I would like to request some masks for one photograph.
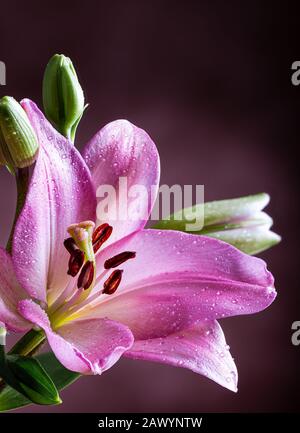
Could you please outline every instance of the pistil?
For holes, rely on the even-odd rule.
[[[64,244],[67,249],[71,251],[71,256],[69,262],[69,268],[68,272],[72,277],[76,276],[81,268],[81,271],[79,275],[77,287],[82,288],[88,293],[82,294],[85,299],[93,288],[95,281],[95,255],[92,241],[95,224],[91,221],[85,221],[80,223],[69,226],[68,231],[75,244],[75,247],[71,241],[66,240]]]

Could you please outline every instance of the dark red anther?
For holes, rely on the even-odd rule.
[[[76,245],[75,240],[71,237],[64,240],[64,245],[68,252],[71,254],[76,250],[79,248]]]
[[[113,228],[109,224],[105,223],[97,227],[97,228],[94,232],[92,238],[94,253],[96,253],[104,242],[109,238],[112,232]]]
[[[116,270],[112,272],[112,273],[104,283],[103,288],[104,286],[102,293],[105,294],[111,295],[112,294],[116,291],[121,281],[122,277],[123,270]]]
[[[125,251],[105,261],[104,266],[105,269],[109,269],[114,268],[120,265],[130,259],[135,258],[136,254],[135,252]]]
[[[78,249],[74,251],[71,254],[68,265],[69,268],[67,273],[73,277],[74,277],[77,275],[81,268],[84,262],[84,253],[80,250]]]
[[[94,273],[95,271],[93,262],[89,261],[87,261],[84,265],[82,269],[78,279],[77,286],[79,289],[84,288],[82,289],[87,290],[91,285],[93,281],[94,277]]]

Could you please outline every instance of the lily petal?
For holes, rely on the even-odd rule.
[[[272,274],[266,268],[266,264],[262,259],[250,256],[240,251],[236,248],[222,241],[205,236],[193,235],[172,230],[162,231],[150,229],[146,229],[133,234],[104,249],[97,257],[97,272],[101,274],[103,263],[108,259],[123,251],[135,251],[137,257],[121,265],[124,270],[121,292],[133,287],[140,286],[140,282],[145,281],[150,282],[161,277],[170,281],[169,275],[176,273],[192,273],[195,277],[199,276],[202,280],[216,280],[222,282],[232,282],[243,283],[265,287],[273,287],[274,281]]]
[[[124,354],[125,357],[158,362],[189,369],[196,373],[203,375],[225,387],[235,392],[237,391],[237,380],[238,376],[236,367],[233,359],[229,351],[229,347],[226,343],[224,335],[221,327],[217,321],[209,321],[207,322],[201,322],[183,331],[172,334],[165,338],[159,338],[147,340],[141,340],[135,341],[131,349]]]
[[[12,262],[11,257],[4,249],[0,248],[0,322],[3,322],[10,330],[17,331],[25,331],[31,328],[31,324],[25,320],[17,311],[17,305],[20,300],[26,298],[27,296],[26,292],[22,290],[16,278]]]
[[[44,330],[51,348],[60,362],[69,370],[78,372],[82,374],[100,374],[116,363],[124,352],[132,346],[133,342],[133,335],[127,327],[119,323],[107,319],[87,320],[79,322],[75,322],[62,326],[55,333],[51,328],[50,322],[46,313],[41,307],[31,300],[24,300],[19,303],[18,308],[21,315]]]
[[[81,317],[107,317],[125,324],[131,329],[136,339],[163,337],[186,328],[199,320],[212,320],[236,315],[249,314],[261,311],[271,304],[276,296],[276,292],[273,286],[273,278],[266,268],[265,262],[255,257],[248,256],[230,245],[212,238],[192,235],[171,231],[144,230],[130,236],[107,248],[97,258],[97,267],[101,268],[100,263],[120,251],[136,251],[136,258],[121,265],[124,270],[121,283],[115,295],[102,295],[100,299],[95,301],[94,306],[90,305],[80,312]]]
[[[93,181],[98,197],[97,225],[107,222],[113,226],[113,233],[108,243],[115,241],[145,226],[154,203],[157,194],[160,172],[160,165],[158,152],[154,143],[146,132],[125,120],[117,120],[108,124],[95,135],[86,146],[83,152],[83,156],[92,174]],[[110,216],[106,218],[101,217],[101,205],[103,198],[103,184],[114,188],[116,194],[111,196],[107,203],[107,208],[111,210]],[[141,194],[139,190],[129,189],[135,185],[141,186],[147,194]],[[127,188],[124,183],[120,189],[119,178],[126,178]]]
[[[37,135],[40,146],[39,153],[30,184],[25,204],[15,228],[12,256],[18,279],[26,291],[33,297],[42,301],[46,301],[46,288],[50,299],[66,286],[68,280],[67,271],[67,265],[68,255],[63,245],[63,241],[67,235],[67,227],[72,223],[95,218],[96,201],[94,189],[91,182],[89,171],[81,156],[71,143],[58,133],[45,118],[34,103],[25,99],[22,104]]]

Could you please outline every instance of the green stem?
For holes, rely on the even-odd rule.
[[[17,201],[15,215],[13,224],[8,242],[6,248],[9,253],[11,253],[12,247],[13,236],[16,223],[19,216],[23,208],[26,198],[28,188],[29,184],[29,168],[27,167],[22,169],[18,169],[16,173],[17,196]]]
[[[5,361],[5,347],[4,345],[0,345],[0,365],[3,365]],[[0,394],[2,390],[5,386],[5,382],[0,378]]]
[[[32,329],[23,336],[15,345],[9,352],[9,354],[17,354],[25,356],[33,356],[43,343],[45,340],[45,336],[44,332],[40,330],[38,331]]]

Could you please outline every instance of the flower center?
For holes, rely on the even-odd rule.
[[[98,299],[102,294],[107,295],[111,295],[115,293],[121,283],[123,271],[122,269],[115,269],[128,260],[135,257],[137,253],[130,251],[124,251],[106,260],[103,265],[104,270],[96,280],[96,255],[100,248],[110,237],[113,229],[109,224],[105,223],[95,229],[95,224],[91,221],[85,221],[80,223],[69,226],[67,231],[71,236],[64,241],[65,247],[70,254],[67,272],[72,278],[67,287],[50,307],[48,313],[51,319],[52,325],[55,329],[63,323],[67,321],[80,309]],[[107,279],[102,283],[101,281],[110,269],[114,269]],[[102,284],[101,290],[91,294],[94,287]],[[77,285],[73,278],[77,277]]]

